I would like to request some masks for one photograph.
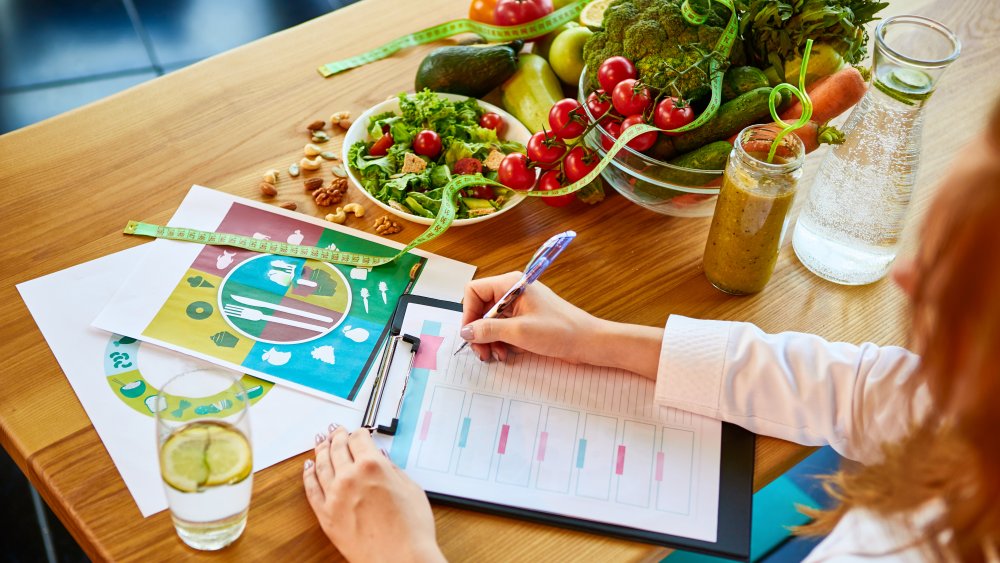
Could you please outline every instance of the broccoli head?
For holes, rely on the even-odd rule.
[[[715,57],[720,63],[719,72],[723,72],[729,65],[729,58],[713,51],[730,16],[728,9],[714,2],[708,20],[702,25],[691,25],[681,15],[682,0],[614,0],[606,9],[601,30],[594,33],[585,44],[584,55],[590,82],[596,82],[597,69],[605,59],[614,56],[624,56],[635,63],[641,81],[650,86],[687,99],[698,97],[710,90],[709,61]]]

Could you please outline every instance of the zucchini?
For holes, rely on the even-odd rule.
[[[517,69],[518,55],[523,43],[520,39],[507,44],[478,46],[451,46],[438,48],[427,55],[418,67],[415,80],[415,91],[420,92],[426,88],[436,92],[445,92],[479,98],[485,95],[511,77]]]
[[[727,101],[735,98],[742,94],[749,92],[757,88],[770,86],[769,80],[763,71],[755,67],[749,66],[742,66],[738,67],[732,67],[726,71],[723,79],[722,92],[723,100]]]
[[[721,105],[715,116],[702,126],[684,134],[673,138],[674,146],[678,152],[687,152],[712,142],[727,138],[737,133],[749,125],[764,120],[770,116],[768,100],[771,91],[771,87],[760,87],[745,93]]]
[[[533,133],[548,129],[548,114],[550,109],[556,102],[564,97],[561,84],[546,60],[536,55],[525,54],[520,57],[515,74],[501,86],[503,107],[512,114]]]
[[[705,145],[697,149],[671,159],[669,163],[681,167],[699,170],[723,171],[733,147],[728,141],[717,141]],[[671,182],[680,186],[701,186],[718,177],[679,170],[663,169],[658,176],[659,180]],[[670,199],[690,192],[670,189],[639,180],[634,186],[634,193],[652,202]]]

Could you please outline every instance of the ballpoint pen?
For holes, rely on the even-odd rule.
[[[575,231],[566,231],[550,238],[535,252],[518,281],[484,314],[482,318],[496,318],[520,296],[529,284],[537,280],[558,255],[563,251],[576,236]],[[470,343],[466,340],[452,355],[456,355]]]

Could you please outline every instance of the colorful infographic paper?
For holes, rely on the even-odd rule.
[[[482,363],[468,348],[454,357],[461,320],[458,312],[410,304],[402,331],[421,338],[400,414],[399,433],[393,438],[379,437],[395,462],[428,491],[713,542],[717,539],[721,443],[721,422],[653,404],[653,382],[628,372],[570,364],[529,354],[518,354],[502,363]],[[396,353],[384,404],[378,416],[381,425],[390,422],[408,365],[408,346],[401,345]]]
[[[100,328],[170,348],[217,364],[333,400],[354,404],[383,342],[384,333],[398,299],[408,287],[412,267],[423,263],[411,293],[459,300],[465,283],[472,278],[474,267],[415,250],[390,265],[369,269],[330,264],[299,258],[266,255],[240,249],[156,239],[151,251],[93,323]],[[376,255],[391,255],[401,248],[400,244],[289,211],[194,186],[168,225],[249,236]]]
[[[21,284],[18,289],[144,517],[165,509],[167,505],[159,470],[152,409],[156,407],[157,389],[174,375],[196,371],[225,372],[238,378],[240,374],[177,352],[92,327],[90,323],[112,297],[122,281],[138,263],[142,263],[152,244],[146,244]],[[251,405],[249,412],[254,469],[260,470],[313,447],[313,436],[333,422],[349,424],[361,417],[354,409],[285,387],[244,375],[242,381]],[[210,415],[215,406],[208,404],[192,404],[185,415]]]

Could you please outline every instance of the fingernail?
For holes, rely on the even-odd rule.
[[[492,351],[491,354],[493,359],[498,362],[501,362],[501,360],[498,353],[496,351]]]
[[[468,341],[474,339],[474,334],[473,325],[469,324],[462,327],[460,334],[461,338]]]
[[[322,443],[325,439],[325,435],[324,437],[322,434],[316,434],[315,439],[315,443],[318,445]]]
[[[388,459],[390,458],[389,454],[388,453],[384,448],[380,448],[381,453]]]
[[[308,470],[312,468],[314,464],[313,460],[309,459],[307,459],[304,463],[304,470]]]
[[[329,423],[328,429],[330,433],[334,432],[339,426],[339,425],[335,423],[331,423],[330,425]]]

